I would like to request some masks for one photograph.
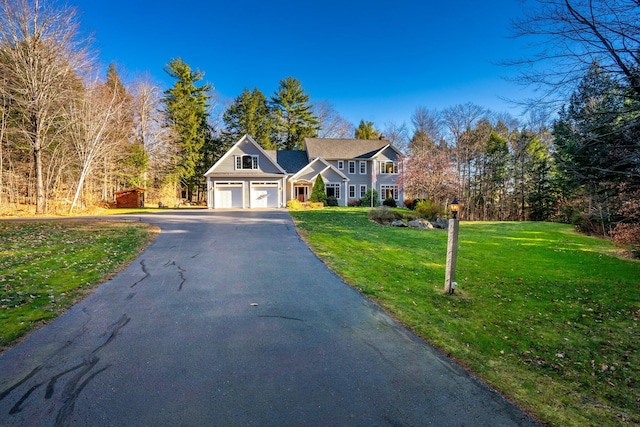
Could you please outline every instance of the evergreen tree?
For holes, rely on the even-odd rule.
[[[309,137],[316,137],[320,128],[318,120],[313,111],[313,105],[309,103],[310,96],[305,93],[299,81],[292,77],[288,77],[280,81],[280,85],[276,92],[271,98],[271,103],[274,119],[275,117],[275,139],[279,148],[290,150],[297,148],[303,148],[304,138]]]
[[[506,189],[508,177],[509,152],[506,138],[503,137],[494,130],[491,133],[486,144],[484,155],[484,189],[485,209],[490,210],[486,216],[493,218],[504,219],[505,209]]]
[[[380,201],[379,196],[377,190],[373,189],[369,189],[362,198],[361,201],[361,206],[366,207],[377,207],[380,205]]]
[[[533,138],[527,148],[528,162],[527,161],[528,177],[528,183],[527,199],[529,210],[529,219],[535,221],[547,221],[551,219],[554,213],[557,197],[552,174],[552,170],[553,160],[548,147],[538,138]]]
[[[197,167],[203,156],[202,150],[207,137],[208,125],[208,101],[210,97],[209,93],[213,88],[208,82],[198,87],[196,83],[202,80],[204,73],[192,70],[189,65],[178,58],[171,60],[165,68],[166,73],[176,80],[173,87],[165,91],[164,103],[168,121],[168,126],[172,127],[177,137],[177,157],[172,176],[176,183],[179,182],[189,190],[193,189],[190,180],[196,173]]]
[[[325,185],[322,176],[318,175],[315,180],[309,200],[312,202],[321,202],[326,204],[327,200]]]
[[[568,105],[562,109],[554,126],[555,156],[559,174],[567,183],[564,188],[574,191],[568,197],[581,201],[581,217],[572,212],[573,222],[589,231],[598,231],[605,235],[609,233],[613,223],[619,220],[616,216],[616,211],[620,205],[620,189],[623,185],[640,188],[640,144],[637,143],[640,109],[633,90],[621,85],[596,63],[584,77],[573,94]]]
[[[355,135],[354,135],[356,139],[362,139],[367,140],[378,139],[380,136],[379,132],[374,127],[373,122],[361,120],[358,127],[355,131]]]
[[[226,110],[223,116],[223,120],[226,128],[223,137],[225,141],[234,142],[238,140],[247,133],[249,135],[265,149],[277,149],[276,145],[272,139],[275,125],[267,99],[261,91],[254,87],[252,92],[245,88],[242,94],[235,99],[233,104]]]

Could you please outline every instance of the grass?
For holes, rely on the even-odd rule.
[[[640,355],[638,351],[640,307],[640,261],[617,257],[616,248],[610,242],[578,234],[570,226],[550,223],[478,222],[461,222],[457,271],[458,288],[453,296],[444,293],[447,230],[426,231],[382,226],[368,221],[366,208],[327,208],[322,210],[291,211],[300,233],[320,257],[348,282],[375,300],[418,334],[539,418],[552,425],[573,426],[640,425]]]
[[[76,302],[94,287],[103,282],[135,258],[157,234],[157,228],[141,223],[94,221],[51,221],[47,222],[0,222],[0,239],[2,243],[0,250],[0,351],[35,327],[59,315]]]

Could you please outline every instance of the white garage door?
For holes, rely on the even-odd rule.
[[[214,192],[214,208],[243,208],[242,198],[243,196],[242,188],[242,183],[217,183]]]
[[[251,187],[251,208],[275,208],[279,207],[278,198],[279,189],[278,191],[279,184],[276,182],[267,182],[263,183],[253,183]]]

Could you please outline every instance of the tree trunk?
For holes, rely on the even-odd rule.
[[[42,214],[46,213],[45,199],[44,188],[43,171],[42,164],[42,150],[39,146],[39,142],[36,142],[36,146],[34,148],[34,163],[36,179],[36,186],[35,190],[36,202],[36,214]]]

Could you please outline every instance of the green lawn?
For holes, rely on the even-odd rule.
[[[326,208],[321,210],[291,211],[300,233],[320,257],[348,282],[375,300],[418,334],[544,421],[557,426],[631,425],[640,423],[640,355],[638,351],[640,307],[640,261],[617,257],[616,248],[610,242],[578,234],[567,224],[516,222],[461,222],[457,276],[458,288],[453,296],[444,293],[447,234],[445,230],[426,231],[382,226],[368,221],[366,208]]]
[[[121,269],[138,255],[157,234],[157,228],[143,223],[95,221],[50,221],[46,222],[0,222],[0,317],[0,351],[36,326],[59,315],[93,288]]]

